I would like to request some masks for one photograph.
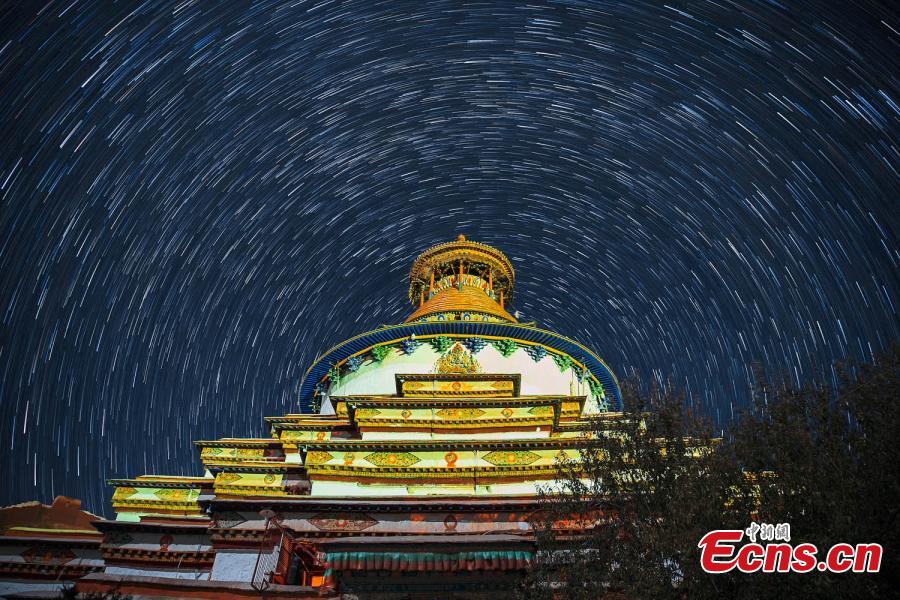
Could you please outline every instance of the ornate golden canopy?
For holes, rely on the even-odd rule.
[[[515,322],[514,318],[505,311],[505,304],[511,300],[515,276],[511,262],[502,252],[488,245],[468,240],[461,234],[456,241],[435,245],[423,252],[413,263],[410,274],[409,301],[418,308],[406,321],[413,320],[437,313],[460,313],[469,312],[487,315],[506,321]]]
[[[511,262],[502,252],[488,245],[468,240],[463,235],[459,235],[456,241],[435,245],[423,252],[413,263],[410,275],[409,299],[412,304],[418,304],[421,291],[427,291],[433,274],[436,281],[445,276],[456,274],[461,263],[464,273],[478,276],[487,281],[490,280],[493,290],[498,294],[502,291],[507,302],[511,299],[515,275]]]

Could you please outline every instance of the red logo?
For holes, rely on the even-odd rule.
[[[845,543],[836,544],[830,548],[821,562],[817,560],[818,550],[814,544],[804,543],[794,545],[783,542],[774,542],[763,545],[755,541],[755,531],[749,543],[737,546],[743,539],[745,531],[740,530],[715,530],[706,534],[699,542],[701,567],[707,572],[713,574],[727,573],[735,568],[744,573],[762,572],[767,573],[808,573],[814,570],[842,573],[850,571],[854,573],[874,573],[881,569],[882,545],[874,543],[852,545]]]

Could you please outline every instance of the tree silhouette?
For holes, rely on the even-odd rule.
[[[717,597],[868,598],[895,597],[898,582],[898,506],[900,486],[896,437],[900,430],[900,347],[894,346],[872,364],[845,363],[834,368],[832,380],[796,387],[785,380],[773,385],[758,371],[753,405],[730,426],[721,439],[714,439],[709,422],[671,384],[641,392],[635,380],[623,384],[624,413],[619,419],[601,416],[590,420],[588,441],[582,447],[580,460],[561,461],[559,479],[542,494],[541,509],[534,520],[538,553],[520,591],[523,598],[712,598]],[[839,574],[816,572],[805,574],[707,574],[700,568],[698,541],[713,529],[744,529],[751,523],[790,523],[792,543],[816,543],[820,558],[834,543],[880,543],[884,549],[880,574]]]

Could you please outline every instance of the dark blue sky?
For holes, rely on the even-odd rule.
[[[7,486],[0,486],[0,504],[64,494],[81,497],[94,511],[106,511],[108,477],[200,472],[192,439],[265,434],[262,417],[297,410],[299,379],[317,353],[358,332],[404,319],[407,268],[422,249],[462,233],[506,251],[517,269],[517,305],[524,317],[589,345],[620,375],[673,376],[721,423],[747,401],[751,360],[803,380],[841,356],[867,357],[900,336],[898,128],[900,22],[888,3],[560,2],[352,2],[67,2],[5,4],[0,42],[0,440]]]

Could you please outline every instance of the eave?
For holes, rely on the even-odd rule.
[[[308,450],[343,450],[347,451],[366,450],[441,450],[449,448],[456,449],[532,449],[574,447],[585,445],[589,440],[582,438],[539,438],[535,439],[487,440],[379,440],[375,441],[349,440],[331,440],[311,442],[300,444]]]
[[[375,483],[391,485],[412,485],[428,483],[436,483],[446,485],[479,485],[506,483],[520,483],[524,481],[545,481],[557,479],[560,470],[554,465],[522,466],[509,466],[445,467],[413,467],[397,468],[375,467],[361,467],[338,465],[318,465],[309,469],[310,478],[312,482],[329,480],[357,482],[363,480],[367,483]]]
[[[131,479],[113,479],[107,480],[107,485],[114,486],[119,486],[151,488],[193,489],[207,487],[211,488],[213,484],[213,479],[205,477],[189,478],[167,478],[162,476],[158,479],[153,476],[140,476],[142,477]]]
[[[54,536],[50,535],[46,536],[40,534],[25,536],[12,536],[6,535],[0,536],[0,545],[12,545],[21,544],[72,547],[83,547],[87,548],[98,547],[102,541],[102,535],[99,533],[91,533],[86,531],[83,536],[74,535],[70,536]]]
[[[395,396],[350,396],[336,397],[334,401],[336,410],[342,414],[346,413],[359,431],[406,429],[410,431],[439,430],[460,430],[465,431],[485,429],[502,430],[526,430],[531,427],[549,427],[555,431],[562,418],[569,419],[580,416],[587,396],[546,395],[509,398],[484,398],[479,401],[463,399],[399,398]],[[361,416],[360,410],[369,408],[386,409],[421,409],[464,408],[507,408],[540,407],[549,406],[554,410],[552,416],[534,415],[512,417],[482,416],[462,419],[439,417],[424,418],[420,417],[395,418],[384,416]],[[577,410],[567,409],[563,411],[563,406],[577,403]]]
[[[351,395],[349,396],[335,396],[331,398],[332,404],[345,403],[351,405],[381,407],[412,408],[437,408],[450,407],[454,408],[475,407],[537,406],[546,406],[564,402],[578,402],[583,405],[587,396],[545,395],[535,395],[511,397],[417,397],[413,398],[382,395]]]
[[[278,440],[270,438],[251,438],[241,439],[228,438],[214,441],[205,440],[195,441],[192,443],[199,448],[209,447],[232,448],[255,448],[280,449],[281,445]]]
[[[294,509],[298,511],[358,511],[382,513],[401,513],[416,509],[421,509],[437,512],[453,511],[468,512],[508,510],[532,510],[540,507],[541,499],[535,496],[493,496],[489,498],[476,498],[460,496],[386,496],[373,499],[358,499],[342,497],[326,497],[304,496],[289,498],[226,498],[210,495],[204,495],[198,498],[198,503],[216,510],[246,508],[251,509],[271,507],[278,507],[283,510]]]
[[[102,532],[129,531],[140,531],[157,533],[165,533],[170,532],[184,534],[191,534],[204,533],[208,530],[210,522],[209,519],[199,520],[194,524],[188,524],[183,522],[177,523],[148,522],[144,521],[127,521],[107,520],[97,521],[94,523],[98,530]]]
[[[343,428],[348,428],[352,427],[352,423],[347,420],[328,415],[333,420],[327,421],[325,419],[312,421],[302,419],[294,416],[274,417],[265,417],[265,421],[273,427],[281,429],[303,429],[315,431],[325,431]]]
[[[254,473],[280,473],[305,474],[304,465],[297,463],[273,462],[252,462],[248,461],[243,463],[226,463],[219,465],[209,465],[208,467],[214,475],[223,472]]]

